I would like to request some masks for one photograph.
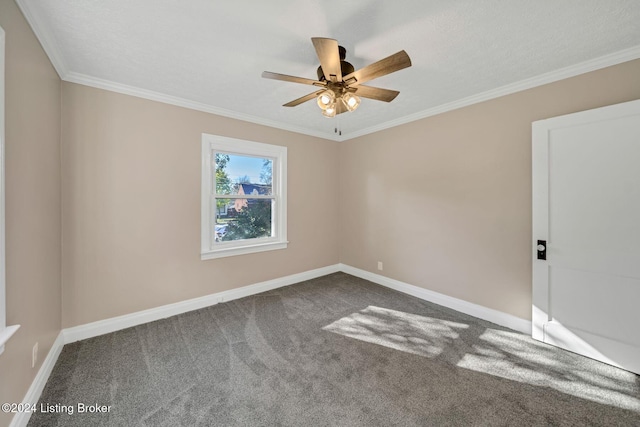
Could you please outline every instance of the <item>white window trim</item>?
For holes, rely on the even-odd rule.
[[[201,259],[205,260],[281,249],[285,249],[288,243],[287,238],[287,148],[283,146],[278,146],[208,134],[202,134],[201,224]],[[215,171],[215,152],[274,159],[272,186],[276,208],[272,225],[275,236],[270,238],[223,242],[215,242],[213,236],[212,223],[211,219],[214,213],[211,198],[214,193]],[[261,198],[259,195],[245,198]]]
[[[6,326],[6,289],[5,285],[6,279],[5,246],[5,159],[4,153],[5,141],[5,119],[4,96],[4,90],[5,50],[5,31],[0,27],[0,355],[4,350],[4,345],[21,325]]]

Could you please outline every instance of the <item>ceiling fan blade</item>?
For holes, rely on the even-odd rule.
[[[322,87],[326,86],[326,83],[315,80],[293,76],[287,75],[265,71],[261,74],[263,78],[285,81],[303,84],[318,86]]]
[[[331,76],[335,76],[335,81],[340,82],[342,79],[341,67],[338,43],[335,39],[314,37],[312,40],[314,46],[322,68],[322,70],[326,79],[333,81]]]
[[[353,88],[356,90],[355,94],[361,97],[366,98],[387,102],[390,102],[397,97],[400,92],[398,91],[385,89],[362,85],[359,85]]]
[[[403,50],[374,63],[355,71],[344,77],[344,82],[350,86],[358,85],[370,80],[392,73],[411,66],[411,61],[407,53]],[[355,82],[350,82],[350,80],[355,78]]]
[[[288,107],[293,107],[299,105],[312,99],[314,99],[323,92],[325,91],[323,90],[315,92],[314,92],[284,104],[283,106]]]

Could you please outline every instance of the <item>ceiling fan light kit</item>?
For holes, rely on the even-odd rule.
[[[330,106],[335,104],[335,98],[336,100],[335,93],[331,90],[330,89],[323,92],[318,96],[317,101],[319,107],[323,110],[325,110]]]
[[[337,110],[335,104],[332,104],[326,108],[322,111],[323,116],[330,118],[335,117]]]
[[[359,97],[349,92],[347,92],[342,95],[341,100],[345,105],[345,106],[349,112],[353,111],[359,107],[361,101]]]
[[[349,92],[342,93],[340,97],[336,98],[335,91],[329,89],[319,94],[316,101],[318,105],[323,112],[323,116],[330,118],[335,116],[337,112],[337,108],[336,103],[341,103],[347,111],[353,111],[360,105],[360,98]]]
[[[331,118],[339,114],[356,110],[361,102],[360,97],[387,102],[391,102],[400,92],[363,85],[365,82],[411,66],[411,60],[404,50],[399,52],[356,71],[352,65],[345,60],[346,54],[346,49],[338,44],[334,39],[315,37],[311,39],[320,62],[317,72],[318,80],[303,78],[264,71],[261,77],[272,79],[316,86],[322,89],[309,94],[285,104],[286,107],[293,107],[315,98],[317,103],[325,117]]]

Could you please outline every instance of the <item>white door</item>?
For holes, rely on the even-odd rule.
[[[533,338],[640,374],[640,100],[539,121],[533,124]],[[539,259],[538,240],[546,241],[546,260]]]

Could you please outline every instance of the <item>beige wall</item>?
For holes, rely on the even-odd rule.
[[[34,35],[14,2],[9,0],[0,0],[0,23],[6,34],[5,90],[6,126],[6,272],[7,316],[8,324],[22,324],[21,328],[8,342],[0,359],[0,402],[21,402],[35,375],[60,330],[61,322],[61,267],[60,134],[60,80]],[[39,342],[39,361],[35,368],[31,368],[31,351],[35,342]],[[0,425],[8,425],[11,416],[0,412]]]
[[[537,120],[640,98],[640,60],[612,67],[421,120],[342,143],[340,149],[341,262],[376,273],[378,259],[384,263],[383,275],[411,284],[509,313],[527,319],[531,319],[531,123]]]
[[[338,143],[70,83],[62,83],[63,264],[63,326],[68,327],[226,290],[338,263],[337,161]],[[288,146],[288,229],[289,247],[283,250],[204,261],[200,260],[200,220],[201,136],[202,132],[279,145]]]
[[[640,98],[640,61],[635,61],[436,116],[339,144],[324,140],[69,83],[62,83],[12,0],[0,0],[0,24],[6,32],[6,217],[8,323],[23,325],[0,357],[0,402],[20,402],[60,329],[213,293],[341,262],[376,273],[376,261],[384,261],[383,275],[530,319],[531,121]],[[200,261],[200,144],[202,132],[287,146],[289,150],[289,249],[206,261]],[[30,365],[31,347],[38,341],[41,359],[34,370]],[[8,424],[10,416],[0,412],[0,425]]]

